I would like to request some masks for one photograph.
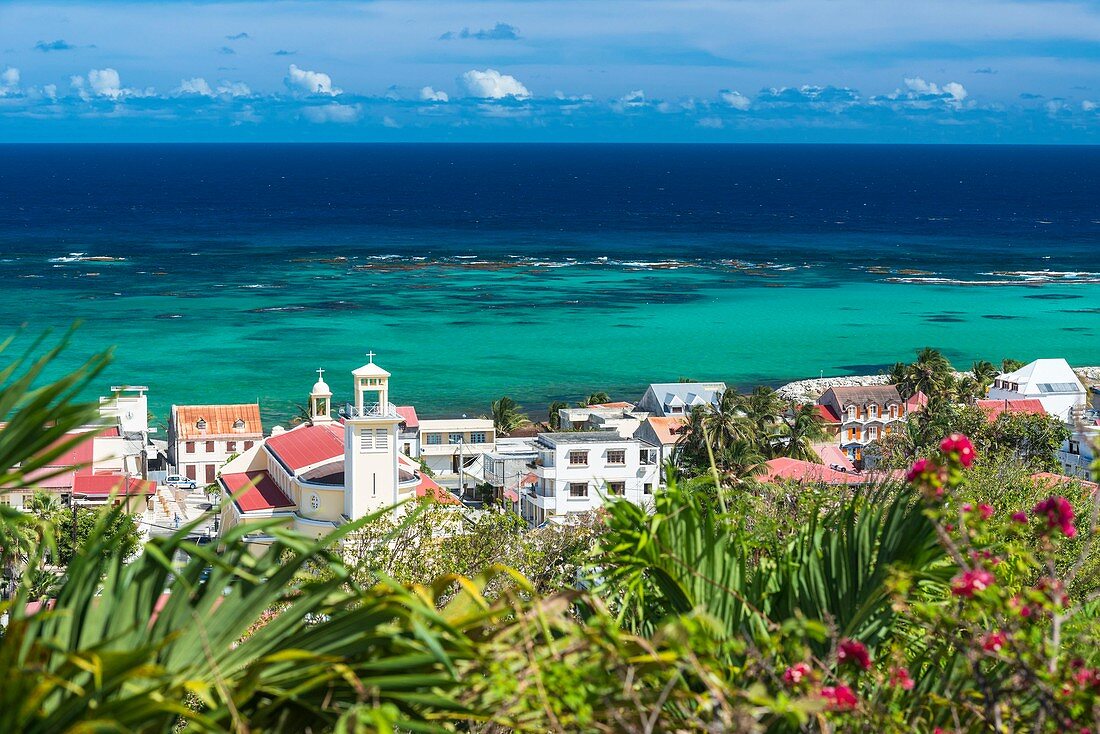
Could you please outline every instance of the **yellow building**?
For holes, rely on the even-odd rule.
[[[274,517],[283,518],[288,527],[317,538],[341,524],[408,499],[429,494],[444,502],[458,503],[456,499],[420,471],[419,464],[398,450],[398,425],[403,420],[389,399],[389,373],[374,363],[372,353],[370,362],[353,372],[353,400],[335,417],[331,406],[332,392],[323,378],[323,369],[309,396],[310,422],[263,440],[223,467],[219,481],[224,497],[221,520],[223,532],[236,525]],[[261,543],[267,540],[261,533],[251,539]]]

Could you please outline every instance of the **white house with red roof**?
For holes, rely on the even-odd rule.
[[[1035,399],[1041,402],[1046,412],[1064,421],[1071,421],[1075,410],[1083,409],[1086,402],[1086,391],[1083,385],[1066,360],[1061,358],[1051,359],[1037,359],[1015,371],[997,375],[986,396],[991,400]]]
[[[662,467],[673,459],[676,448],[682,437],[687,422],[685,418],[678,417],[648,416],[640,425],[634,437],[645,443],[659,448],[658,462]]]
[[[283,518],[287,527],[317,537],[346,522],[414,497],[430,495],[445,503],[461,504],[420,470],[418,462],[406,454],[399,440],[402,423],[407,420],[389,400],[389,373],[373,362],[373,352],[369,363],[352,372],[354,397],[337,416],[332,409],[332,392],[321,373],[310,394],[310,422],[266,438],[223,467],[218,481],[223,493],[222,529],[270,518]],[[262,543],[268,538],[259,531],[250,540]]]

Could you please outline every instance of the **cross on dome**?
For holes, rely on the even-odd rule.
[[[323,373],[326,371],[322,368],[320,368],[316,370],[318,374],[319,380],[317,381],[323,381]]]

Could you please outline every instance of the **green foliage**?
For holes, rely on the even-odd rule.
[[[491,403],[491,417],[497,430],[506,436],[519,427],[529,422],[527,416],[521,412],[521,407],[511,398],[506,395]]]
[[[557,431],[561,430],[561,417],[559,411],[568,408],[568,403],[561,401],[553,401],[548,407],[548,422],[547,424],[551,431]]]
[[[57,532],[58,565],[66,566],[70,563],[76,550],[85,547],[93,532],[103,532],[107,537],[106,546],[110,548],[110,553],[119,553],[124,558],[131,556],[138,546],[140,539],[140,533],[132,514],[105,512],[105,508],[93,508],[79,505],[76,509],[75,544],[74,546],[74,509],[65,507],[52,519],[46,521],[52,522]],[[100,528],[100,516],[105,514],[110,519]]]

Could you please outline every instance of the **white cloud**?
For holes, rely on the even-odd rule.
[[[214,92],[204,78],[199,77],[195,77],[190,79],[181,80],[179,87],[171,92],[175,95],[198,95],[210,97],[214,96]]]
[[[315,123],[325,123],[329,122],[346,124],[358,121],[361,115],[362,110],[359,105],[342,105],[334,102],[330,104],[305,107],[302,111],[303,116],[308,120]]]
[[[51,100],[56,100],[57,96],[57,86],[54,84],[48,84],[43,86],[42,90],[44,95]]]
[[[1088,112],[1094,111],[1098,108],[1098,104],[1090,100],[1085,100],[1081,102],[1081,107],[1083,111]]]
[[[500,99],[512,97],[521,99],[531,97],[529,90],[513,76],[502,74],[498,71],[493,69],[487,69],[483,71],[475,70],[466,71],[459,79],[460,84],[465,88],[470,96],[483,98]]]
[[[315,71],[301,69],[292,63],[284,80],[289,89],[312,94],[335,96],[342,93],[341,89],[333,87],[331,77],[327,74]]]
[[[449,97],[446,92],[434,90],[431,86],[425,86],[420,91],[420,99],[424,101],[435,102],[449,102]]]
[[[116,99],[124,93],[121,87],[119,73],[114,68],[106,68],[101,70],[91,70],[88,75],[87,80],[92,92],[97,95]]]
[[[907,95],[911,98],[915,95],[920,96],[940,96],[955,104],[959,104],[968,96],[968,92],[963,85],[957,82],[948,82],[941,87],[934,83],[925,81],[922,77],[906,78],[903,81],[911,94]]]
[[[700,119],[697,124],[700,127],[708,129],[720,129],[724,127],[723,119],[716,117],[706,117]]]
[[[628,109],[640,108],[646,106],[646,99],[644,91],[639,89],[631,91],[611,103],[611,109],[617,112],[623,112]]]
[[[395,119],[389,116],[384,116],[382,119],[382,125],[387,128],[396,129],[400,128],[401,126]]]
[[[242,97],[251,96],[252,92],[251,88],[245,82],[234,82],[221,80],[215,90],[218,95],[234,97]]]
[[[749,97],[743,95],[736,91],[724,90],[720,90],[720,97],[726,104],[735,109],[741,111],[747,111],[751,105],[751,101]]]
[[[2,72],[0,72],[0,96],[18,93],[18,87],[20,80],[20,74],[19,69],[12,67],[8,67]]]

